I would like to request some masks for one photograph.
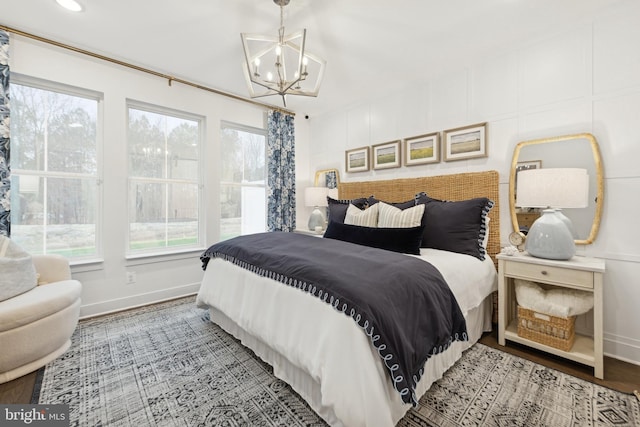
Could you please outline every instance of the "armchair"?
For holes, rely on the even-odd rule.
[[[38,286],[26,292],[0,302],[0,384],[14,379],[36,370],[63,354],[70,347],[72,335],[78,323],[81,298],[81,284],[76,280],[72,280],[69,264],[66,258],[58,255],[37,255],[32,257],[36,271],[39,275]]]

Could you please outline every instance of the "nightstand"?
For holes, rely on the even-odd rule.
[[[603,276],[605,269],[605,261],[600,259],[576,256],[567,261],[550,260],[532,257],[525,254],[510,256],[503,254],[497,255],[499,275],[498,300],[499,311],[498,326],[498,338],[499,344],[504,346],[507,340],[525,345],[593,367],[595,377],[603,379]],[[516,312],[517,306],[513,279],[523,279],[564,288],[570,288],[593,293],[594,298],[593,317],[593,338],[577,334],[573,346],[570,351],[564,351],[518,336],[517,331],[517,317]]]
[[[294,231],[295,233],[311,235],[317,237],[323,237],[323,235],[325,230],[324,230],[320,233],[315,233],[317,232],[306,229],[297,229],[298,228],[294,229]]]

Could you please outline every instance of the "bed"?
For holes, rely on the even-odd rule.
[[[275,375],[292,386],[330,426],[394,426],[413,405],[406,395],[402,396],[384,357],[360,323],[336,310],[335,306],[308,292],[303,292],[296,286],[284,286],[278,278],[248,270],[227,257],[210,257],[197,299],[198,306],[209,308],[211,321],[222,327],[274,368]],[[400,256],[426,260],[440,272],[451,289],[466,323],[465,339],[452,340],[428,357],[412,390],[417,399],[460,358],[463,351],[475,343],[485,331],[491,330],[494,294],[497,287],[495,256],[499,251],[499,218],[498,173],[494,171],[380,181],[340,183],[339,198],[348,200],[372,195],[381,200],[394,202],[413,199],[421,191],[436,199],[458,201],[486,197],[495,203],[487,215],[489,225],[483,245],[486,249],[485,259],[435,248],[422,248],[419,254]],[[311,246],[320,244],[317,237],[298,235],[296,241]]]

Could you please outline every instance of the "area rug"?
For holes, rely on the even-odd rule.
[[[503,426],[507,427],[550,426],[557,427],[619,426],[640,427],[640,404],[634,395],[629,395],[588,382],[507,353],[478,343],[463,353],[462,358],[433,385],[420,401],[420,407],[410,411],[398,425],[405,427],[430,426],[446,427],[463,426]]]
[[[73,336],[71,350],[45,367],[38,399],[41,404],[65,403],[70,405],[71,426],[322,426],[326,425],[289,386],[273,376],[271,368],[220,328],[209,321],[208,312],[195,307],[194,298],[187,298],[80,322]],[[420,400],[419,407],[408,412],[398,426],[635,426],[640,425],[640,407],[635,397],[607,389],[477,343]]]

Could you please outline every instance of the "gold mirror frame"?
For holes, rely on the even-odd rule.
[[[581,133],[569,135],[525,141],[518,143],[514,150],[509,179],[509,206],[511,219],[513,226],[515,232],[520,230],[516,213],[515,198],[515,178],[517,165],[521,149],[527,146],[579,139],[585,139],[589,142],[592,152],[597,176],[596,181],[595,210],[594,217],[589,236],[585,239],[574,240],[576,245],[586,245],[594,242],[598,232],[600,224],[603,209],[604,183],[602,160],[598,144],[594,136],[589,133]]]
[[[339,172],[337,169],[323,169],[325,170],[320,170],[316,171],[315,175],[314,184],[317,188],[319,182],[320,176],[327,173],[328,172],[335,172],[336,176],[336,183],[337,187],[340,183],[340,179]]]

